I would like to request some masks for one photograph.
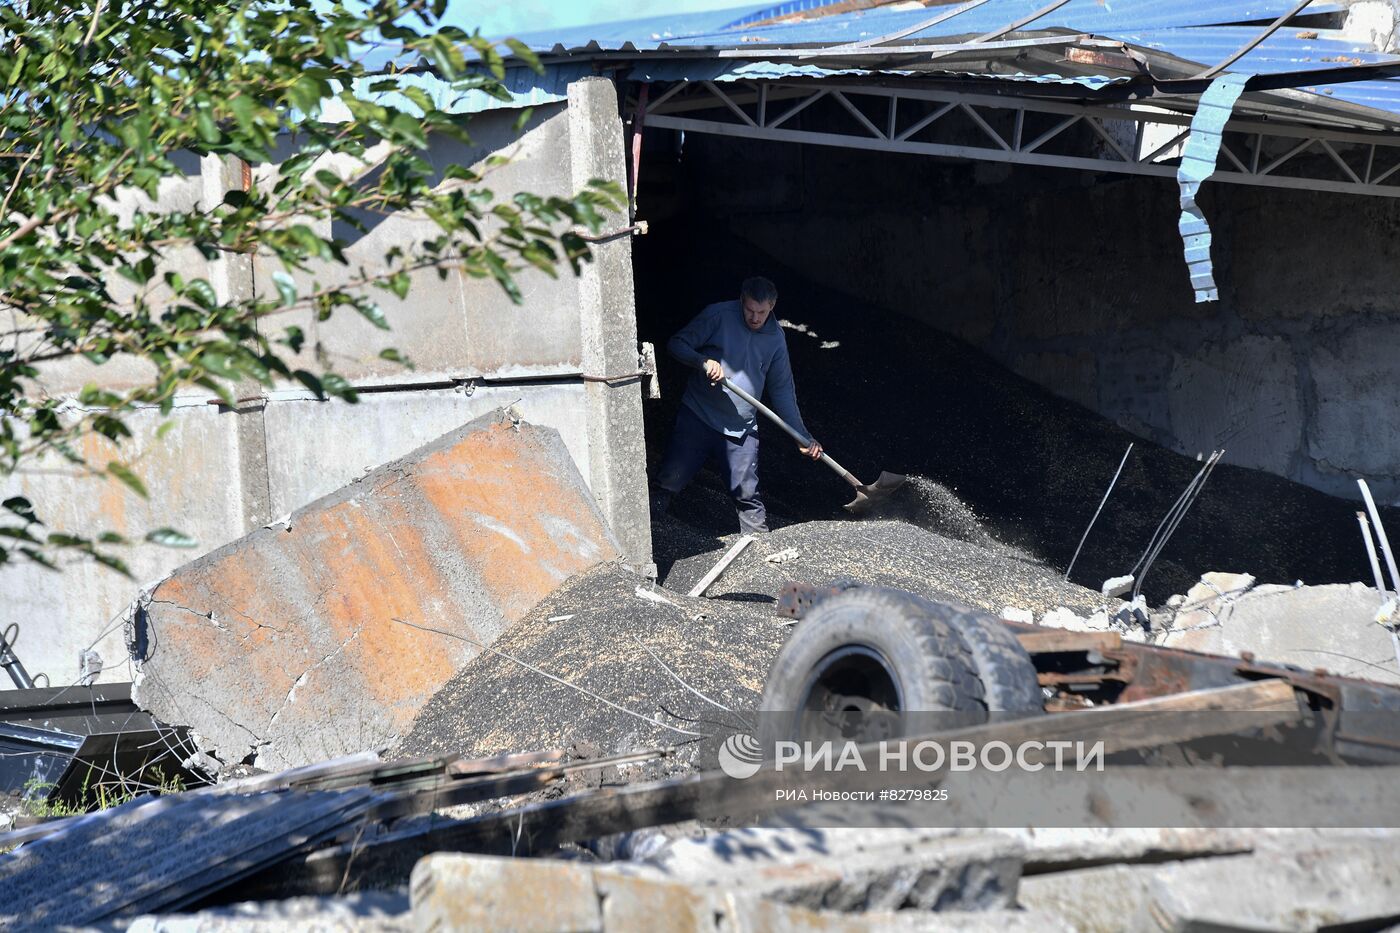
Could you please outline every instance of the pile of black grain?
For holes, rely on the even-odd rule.
[[[662,774],[690,770],[700,738],[748,730],[742,714],[729,713],[697,695],[735,711],[756,709],[768,668],[787,635],[767,604],[692,599],[657,587],[611,564],[572,579],[512,627],[493,647],[538,670],[530,670],[498,654],[486,652],[469,662],[427,703],[392,753],[398,758],[461,752],[471,756],[560,748],[593,757],[646,748],[681,745],[684,750],[664,764]],[[654,598],[637,595],[639,586]]]
[[[910,474],[904,484],[887,497],[881,498],[862,514],[862,518],[901,521],[939,534],[945,537],[987,548],[1001,547],[971,508],[959,498],[953,490],[927,477]]]
[[[999,614],[1007,606],[1029,609],[1038,614],[1059,607],[1067,607],[1082,615],[1090,615],[1105,602],[1098,592],[1063,582],[1059,573],[1014,556],[1001,547],[986,547],[934,533],[904,522],[867,519],[860,521],[819,521],[787,525],[755,539],[705,592],[712,600],[762,603],[773,599],[787,581],[824,585],[839,580],[852,580],[868,585],[897,587],[935,599],[943,598]],[[675,562],[664,581],[668,589],[685,593],[713,566],[731,540],[720,542],[720,548]]]

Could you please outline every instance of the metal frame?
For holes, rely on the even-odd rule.
[[[1191,116],[1131,103],[1109,106],[1080,102],[982,94],[924,88],[825,81],[676,82],[653,99],[645,118],[651,127],[746,138],[1169,178],[1176,176],[1174,149],[1188,136]],[[1400,198],[1400,136],[1287,125],[1240,119],[1229,121],[1213,181],[1269,187]],[[844,127],[818,131],[792,128],[791,119],[824,97],[835,101],[851,118]],[[955,111],[964,115],[982,131],[979,139],[948,143],[929,139],[939,122]],[[1045,152],[1046,145],[1078,125],[1088,127],[1101,143],[1095,150],[1072,155]],[[1144,146],[1145,128],[1150,124],[1182,127],[1166,145]],[[916,104],[921,112],[931,102],[939,106],[907,125],[901,125],[901,104]],[[1032,134],[1026,127],[1028,114],[1056,117],[1049,128]],[[1108,124],[1134,124],[1131,145],[1109,130]],[[1011,131],[997,130],[1010,114]],[[1302,158],[1308,152],[1328,157],[1310,161]],[[859,108],[852,98],[860,98],[868,106]],[[782,109],[769,106],[782,99]]]

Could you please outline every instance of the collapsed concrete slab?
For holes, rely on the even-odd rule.
[[[1384,599],[1375,589],[1359,583],[1312,586],[1257,585],[1249,574],[1206,574],[1184,597],[1168,602],[1175,611],[1168,630],[1158,640],[1169,647],[1227,655],[1251,652],[1261,660],[1293,664],[1307,669],[1322,668],[1344,675],[1388,683],[1400,683],[1393,646],[1388,631],[1374,620]]]
[[[287,768],[384,745],[406,730],[421,706],[449,677],[569,577],[619,556],[619,546],[556,431],[522,423],[506,410],[484,416],[237,541],[181,568],[155,588],[135,611],[131,650],[140,663],[134,692],[137,702],[163,720],[190,725],[203,747],[228,763],[255,754],[258,767]]]

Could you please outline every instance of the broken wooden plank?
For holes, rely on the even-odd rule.
[[[282,893],[331,893],[346,880],[406,873],[418,858],[435,851],[466,851],[501,854],[543,852],[565,843],[694,819],[745,820],[792,806],[781,793],[799,788],[834,789],[936,788],[947,778],[948,770],[910,772],[798,772],[777,770],[770,761],[750,778],[738,780],[716,770],[665,781],[604,790],[487,815],[452,824],[388,835],[360,846],[343,846],[317,853],[254,878],[241,896],[260,897]],[[910,742],[999,741],[1012,745],[1028,741],[1101,741],[1107,754],[1298,721],[1301,715],[1293,689],[1281,680],[1267,680],[1067,714],[995,723],[911,738]],[[1169,717],[1163,713],[1213,711],[1212,716]],[[864,747],[871,756],[878,756],[877,745]]]
[[[527,753],[504,754],[482,759],[466,759],[455,761],[447,766],[446,773],[451,776],[458,776],[494,773],[535,765],[559,762],[564,759],[566,753],[561,749]]]
[[[1017,637],[1023,647],[1029,654],[1052,653],[1061,653],[1116,650],[1122,646],[1122,636],[1116,632],[1082,632],[1063,630],[1043,631],[1018,633]]]
[[[705,591],[755,539],[753,535],[745,535],[737,541],[699,581],[695,584],[686,595],[690,597],[701,597]]]
[[[486,800],[523,794],[538,790],[573,773],[639,763],[664,757],[671,753],[671,749],[651,749],[626,754],[543,767],[523,766],[510,771],[479,776],[441,777],[409,787],[393,787],[371,809],[368,818],[382,820],[429,813],[442,808]],[[528,754],[510,757],[528,758]]]

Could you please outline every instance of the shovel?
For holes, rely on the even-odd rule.
[[[855,488],[856,498],[843,507],[849,512],[859,515],[886,499],[906,483],[906,476],[882,471],[874,484],[864,484],[827,454],[823,452],[819,459]],[[782,429],[803,447],[811,446],[812,441],[786,423],[772,410],[724,376],[719,383],[756,409]]]

